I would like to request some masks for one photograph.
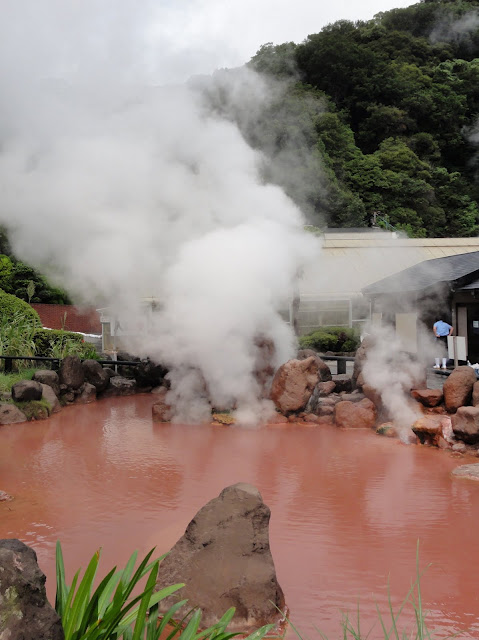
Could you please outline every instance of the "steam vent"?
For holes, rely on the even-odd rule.
[[[223,489],[219,496],[202,507],[191,521],[184,534],[161,563],[157,585],[158,589],[177,583],[187,584],[179,592],[160,602],[160,610],[165,613],[177,600],[188,599],[188,603],[176,613],[179,619],[194,607],[199,606],[203,612],[201,627],[205,628],[217,622],[229,607],[236,607],[236,613],[229,627],[229,631],[250,631],[268,623],[279,623],[281,616],[276,607],[284,612],[285,604],[283,592],[278,582],[269,543],[269,531],[270,509],[264,503],[258,490],[250,484],[239,483]]]

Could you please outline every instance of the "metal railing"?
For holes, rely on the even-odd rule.
[[[355,358],[351,356],[329,356],[318,354],[321,359],[325,362],[335,361],[337,369],[337,374],[345,374],[346,372],[347,362],[354,362]]]
[[[4,373],[10,373],[13,369],[13,360],[34,361],[52,362],[54,369],[58,369],[62,358],[35,356],[20,356],[0,355],[0,360],[4,360]],[[120,366],[138,366],[141,361],[130,361],[108,360],[98,360],[99,364],[113,367]]]

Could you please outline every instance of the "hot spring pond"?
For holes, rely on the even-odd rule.
[[[257,486],[272,511],[270,530],[272,553],[293,621],[309,638],[319,638],[315,625],[332,639],[338,638],[341,610],[356,615],[358,603],[364,632],[376,621],[375,606],[386,612],[388,578],[393,602],[397,608],[415,576],[416,546],[419,538],[421,568],[431,563],[421,583],[430,626],[439,630],[441,636],[456,630],[461,638],[479,638],[479,592],[476,571],[479,564],[479,483],[450,478],[451,469],[475,459],[453,457],[450,453],[419,446],[405,446],[366,431],[340,431],[334,427],[274,426],[251,430],[234,427],[153,424],[151,417],[152,395],[105,400],[90,405],[69,407],[47,421],[0,427],[0,489],[15,496],[14,502],[0,502],[0,538],[17,537],[37,550],[40,565],[46,574],[50,601],[54,598],[54,552],[56,539],[61,539],[69,578],[79,566],[85,567],[95,549],[102,547],[102,568],[124,563],[135,548],[142,553],[156,545],[159,554],[170,549],[197,510],[226,486],[243,480]],[[377,622],[369,638],[381,636]]]

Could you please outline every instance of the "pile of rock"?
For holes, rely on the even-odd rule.
[[[375,425],[377,413],[374,403],[358,389],[354,388],[352,377],[345,374],[332,376],[329,367],[313,350],[300,350],[297,358],[287,362],[279,368],[273,379],[270,396],[275,405],[277,413],[270,421],[274,423],[292,422],[310,424],[333,424],[346,428],[370,428]]]
[[[37,370],[31,380],[23,380],[12,386],[11,398],[4,398],[0,405],[0,424],[7,424],[25,422],[30,418],[41,419],[61,410],[62,406],[73,404],[85,404],[93,402],[98,398],[127,396],[140,392],[150,391],[162,383],[167,369],[148,360],[140,361],[138,366],[129,368],[134,377],[127,377],[108,367],[103,367],[96,359],[82,361],[76,356],[67,356],[62,362],[58,373],[52,370]],[[25,411],[29,406],[33,411]],[[22,408],[13,403],[20,403]]]

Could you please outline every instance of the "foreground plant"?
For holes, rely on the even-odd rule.
[[[166,640],[172,640],[176,637],[180,640],[229,640],[239,634],[227,632],[227,627],[235,612],[234,608],[229,609],[218,623],[201,631],[201,610],[192,610],[188,616],[179,623],[174,622],[177,611],[185,604],[186,600],[179,601],[160,617],[158,603],[181,588],[183,584],[172,585],[157,592],[154,591],[157,579],[159,564],[163,556],[150,563],[154,549],[149,552],[134,571],[138,552],[133,553],[123,570],[118,572],[115,567],[102,579],[96,590],[92,592],[100,557],[100,550],[94,554],[81,580],[78,585],[80,571],[77,571],[70,586],[66,585],[63,557],[60,542],[56,544],[56,566],[57,588],[55,608],[61,619],[66,640],[158,640],[169,624]],[[261,640],[271,629],[273,625],[266,625],[250,635],[244,640]],[[132,593],[146,575],[145,589],[137,596],[133,597]]]

